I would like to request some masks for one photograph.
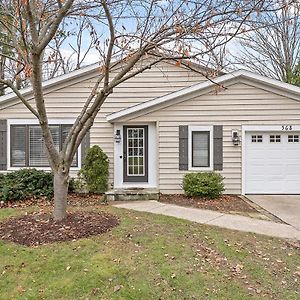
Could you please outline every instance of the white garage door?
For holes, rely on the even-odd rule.
[[[245,136],[246,137],[245,154],[245,193],[251,194],[300,194],[300,132],[247,132]]]

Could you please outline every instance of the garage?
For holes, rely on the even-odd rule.
[[[245,194],[300,194],[300,131],[293,131],[293,126],[284,127],[283,125],[281,129],[287,129],[290,131],[251,131],[245,132],[244,159],[244,182]]]

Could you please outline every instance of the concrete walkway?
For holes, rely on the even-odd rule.
[[[129,209],[138,211],[164,215],[184,219],[202,224],[206,224],[239,231],[250,232],[281,238],[300,240],[300,231],[290,225],[271,222],[242,216],[226,214],[215,211],[184,207],[170,204],[166,204],[151,200],[152,201],[144,201],[128,202],[114,205],[115,207]]]

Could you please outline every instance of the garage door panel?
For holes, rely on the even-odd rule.
[[[299,170],[300,162],[297,163],[299,164],[295,163],[287,163],[285,167],[286,171],[285,170],[286,174],[287,175],[292,174],[299,175]]]
[[[300,162],[299,153],[300,149],[292,149],[294,150],[288,149],[290,150],[286,151],[285,152],[287,156],[285,159],[288,163],[290,161],[295,164],[299,164]]]
[[[275,159],[276,162],[280,162],[282,158],[282,150],[276,151],[270,149],[268,152],[268,154],[264,156],[266,160],[267,159],[271,161],[274,161]],[[263,149],[263,151],[265,151],[268,149]]]
[[[251,193],[274,194],[300,194],[300,142],[291,142],[291,135],[297,135],[300,133],[270,132],[251,132],[246,133],[245,162],[245,193]],[[260,142],[257,142],[257,136],[260,136]]]

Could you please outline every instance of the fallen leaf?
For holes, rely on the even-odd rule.
[[[24,293],[26,291],[23,287],[19,286],[17,289],[18,292],[20,293]]]
[[[119,289],[120,291],[123,286],[121,285],[116,285],[114,288],[113,293],[114,291],[114,293],[119,291]]]

